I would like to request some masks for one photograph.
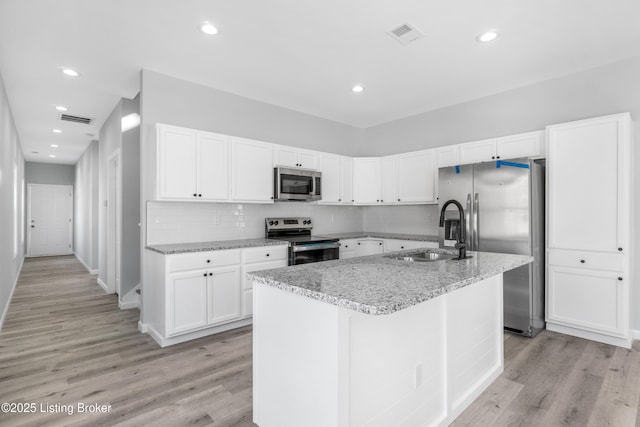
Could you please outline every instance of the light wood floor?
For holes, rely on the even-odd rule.
[[[0,402],[37,403],[37,414],[0,414],[0,426],[83,425],[168,425],[252,426],[251,331],[249,327],[161,349],[148,336],[137,331],[138,310],[118,310],[116,296],[105,295],[74,256],[26,259],[0,338]],[[533,340],[505,334],[505,373],[456,420],[455,426],[640,426],[640,345],[630,351],[546,331]],[[111,412],[104,414],[77,413],[77,402],[111,405]],[[74,415],[63,412],[40,413],[40,405],[72,405]]]

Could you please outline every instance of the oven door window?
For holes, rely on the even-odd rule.
[[[339,258],[339,248],[333,248],[333,249],[311,250],[313,251],[296,252],[293,261],[294,265],[325,261],[337,259]]]
[[[311,194],[313,185],[313,177],[309,177],[297,175],[281,174],[280,177],[280,185],[281,193],[289,194],[306,195]]]

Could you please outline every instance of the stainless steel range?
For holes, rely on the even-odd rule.
[[[289,265],[293,265],[337,259],[339,258],[339,248],[340,244],[337,238],[323,237],[310,235],[313,228],[312,220],[308,217],[302,217],[298,218],[265,218],[265,237],[269,239],[285,240],[289,242]]]

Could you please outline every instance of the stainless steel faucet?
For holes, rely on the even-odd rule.
[[[455,248],[459,250],[458,259],[466,259],[466,247],[465,216],[463,208],[461,204],[457,201],[452,199],[445,202],[442,207],[440,215],[439,227],[444,227],[445,223],[445,213],[446,209],[450,204],[454,204],[458,208],[460,216],[460,227],[458,227],[459,231],[456,235],[456,243]]]

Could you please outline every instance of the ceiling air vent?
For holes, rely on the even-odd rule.
[[[406,23],[390,29],[386,33],[403,45],[407,45],[425,36],[416,27],[408,23]]]
[[[61,114],[60,116],[60,120],[65,121],[77,123],[84,124],[88,125],[92,123],[93,119],[91,118],[84,117],[71,115],[67,114]]]

